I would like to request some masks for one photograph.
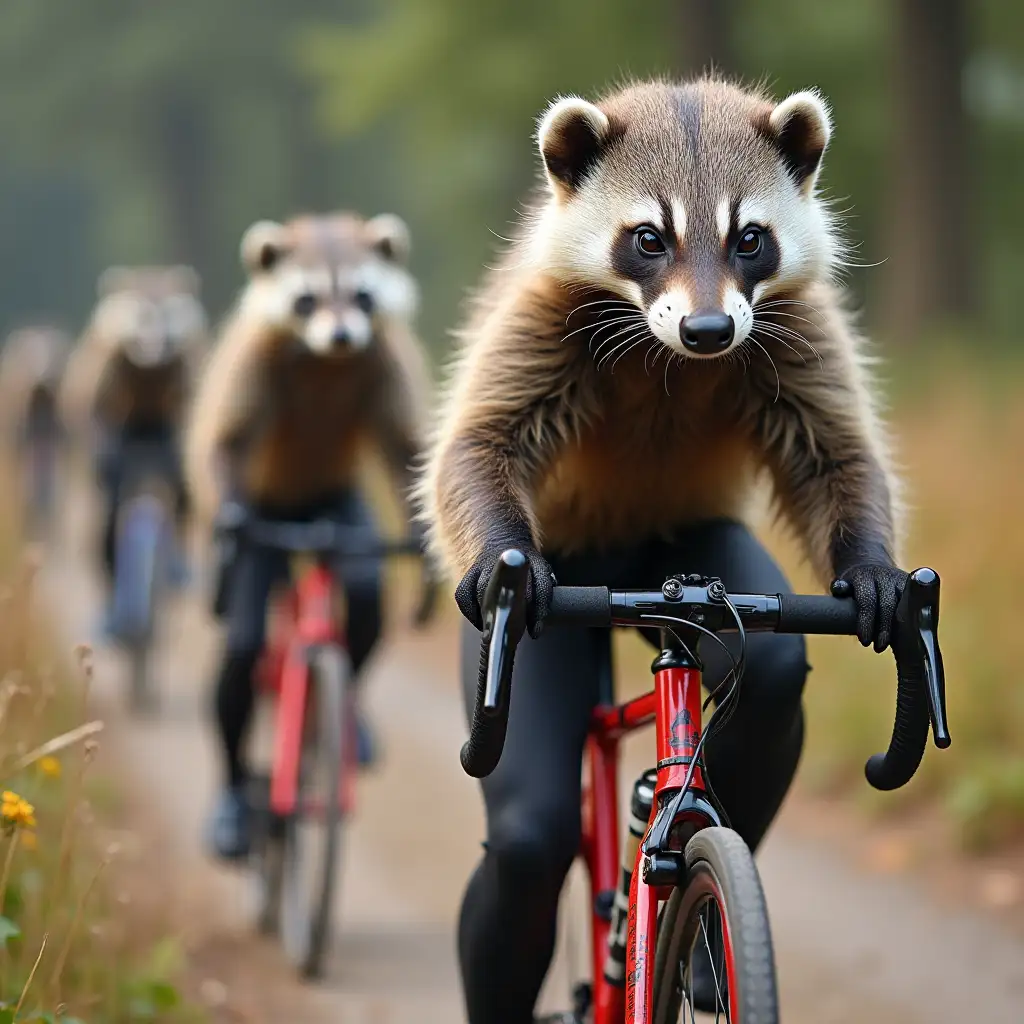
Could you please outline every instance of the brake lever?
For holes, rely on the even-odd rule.
[[[947,724],[943,662],[938,640],[940,580],[938,574],[930,568],[925,567],[915,570],[909,577],[897,611],[897,621],[913,630],[918,655],[924,668],[928,705],[934,743],[940,750],[949,747],[951,742]]]
[[[482,712],[493,714],[500,710],[503,700],[502,683],[507,677],[508,664],[525,631],[526,623],[526,592],[529,570],[528,562],[523,552],[510,548],[499,557],[487,586],[483,603],[486,610],[484,629],[489,654]]]

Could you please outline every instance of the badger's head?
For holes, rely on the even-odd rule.
[[[72,345],[71,337],[62,329],[49,323],[39,323],[20,327],[11,332],[4,341],[0,361],[2,365],[0,372],[11,373],[34,385],[54,387],[59,379]]]
[[[93,315],[93,330],[109,344],[119,349],[130,362],[141,368],[158,368],[181,358],[187,348],[206,335],[207,321],[199,296],[199,277],[191,267],[183,266],[162,267],[113,267],[104,272],[98,283],[99,300]]]
[[[778,103],[711,78],[682,86],[654,83],[629,87],[596,105],[578,98],[560,98],[545,113],[537,134],[550,197],[538,217],[531,256],[542,267],[567,283],[606,289],[637,308],[652,335],[672,351],[692,358],[717,358],[734,350],[749,338],[760,307],[829,275],[837,255],[837,241],[827,212],[814,190],[831,129],[828,107],[816,92],[799,92]]]
[[[416,286],[406,267],[410,240],[405,224],[395,215],[381,215],[367,221],[349,212],[320,217],[307,216],[283,224],[267,221],[256,222],[246,231],[241,244],[241,256],[250,278],[241,302],[244,312],[268,327],[293,337],[315,354],[341,356],[368,348],[386,319],[409,320],[417,306]]]

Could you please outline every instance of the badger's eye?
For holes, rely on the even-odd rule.
[[[754,258],[759,254],[762,248],[762,233],[761,229],[754,227],[747,227],[741,235],[737,243],[736,248],[737,255],[746,258]]]
[[[635,230],[634,237],[637,250],[646,257],[657,257],[665,254],[666,246],[657,232],[649,226],[641,226]]]
[[[367,289],[361,288],[355,293],[354,300],[358,308],[364,313],[368,315],[372,313],[375,305],[374,297]]]
[[[317,304],[316,296],[311,293],[302,293],[294,300],[293,309],[296,316],[303,318],[309,317],[315,311]]]

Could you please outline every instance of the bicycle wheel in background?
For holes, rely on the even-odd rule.
[[[249,797],[253,815],[253,851],[250,859],[252,870],[254,915],[258,932],[270,936],[278,933],[280,926],[285,829],[284,821],[270,811],[270,777],[265,774],[256,774],[250,780]]]
[[[740,836],[730,829],[715,827],[699,831],[690,839],[685,852],[687,871],[685,886],[675,889],[661,916],[656,949],[653,1024],[690,1024],[698,1020],[696,1013],[708,1014],[702,1019],[742,1024],[778,1024],[779,1016],[774,961],[767,910],[752,854]],[[694,963],[702,955],[711,959],[711,984],[694,983]]]
[[[160,588],[163,579],[165,547],[168,519],[163,503],[153,495],[141,494],[127,501],[119,517],[117,540],[113,617],[114,634],[119,644],[127,651],[129,662],[129,698],[132,711],[150,711],[155,707],[156,700],[151,673],[151,658]]]
[[[309,661],[309,692],[296,812],[286,824],[281,893],[281,931],[285,951],[304,977],[319,977],[322,973],[325,952],[330,938],[330,919],[337,882],[343,823],[341,789],[344,766],[354,762],[354,750],[345,750],[355,734],[351,713],[349,689],[351,669],[347,653],[332,643],[312,649]]]

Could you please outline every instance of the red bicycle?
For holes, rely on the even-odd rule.
[[[354,811],[358,769],[352,673],[344,629],[338,615],[340,594],[330,567],[349,560],[420,554],[421,544],[415,539],[388,542],[368,538],[365,531],[326,520],[301,523],[241,518],[227,527],[222,524],[220,538],[279,551],[305,562],[275,605],[275,621],[257,670],[261,689],[275,701],[272,752],[269,773],[254,778],[253,804],[257,821],[253,856],[257,887],[257,920],[262,932],[280,935],[286,952],[304,977],[320,976],[328,943],[344,823]],[[415,617],[422,623],[429,615],[434,591],[428,587]]]
[[[659,628],[663,647],[653,664],[654,690],[621,706],[613,703],[609,662],[586,746],[581,852],[591,883],[593,981],[576,986],[574,1016],[601,1024],[657,1024],[694,1021],[699,1010],[733,1024],[778,1024],[779,1016],[774,959],[766,905],[753,856],[715,797],[702,757],[705,741],[725,724],[739,696],[746,632],[852,635],[856,632],[856,608],[852,598],[788,595],[730,595],[719,579],[691,575],[669,577],[659,591],[613,591],[600,587],[556,587],[546,626]],[[897,717],[888,751],[866,762],[867,781],[885,791],[909,782],[922,760],[930,722],[936,747],[949,747],[942,661],[938,643],[939,577],[924,567],[911,574],[897,611],[893,642],[898,671]],[[514,653],[524,631],[528,561],[520,551],[504,552],[485,593],[481,674],[470,736],[462,751],[462,767],[475,778],[491,773],[500,759],[507,724]],[[657,766],[640,777],[633,788],[630,825],[620,858],[618,835],[617,760],[622,735],[652,723],[656,728]],[[720,642],[719,632],[739,632],[739,653],[723,683],[704,702],[700,659],[681,635]],[[694,967],[698,955],[710,962],[714,992],[695,996]],[[704,730],[701,715],[713,698],[717,705]]]

